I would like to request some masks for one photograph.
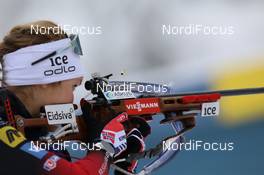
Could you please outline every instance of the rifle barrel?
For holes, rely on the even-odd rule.
[[[264,87],[261,87],[257,88],[253,88],[235,89],[224,90],[212,91],[206,91],[194,92],[178,93],[165,95],[159,96],[146,96],[149,97],[164,97],[181,96],[195,95],[212,94],[217,93],[221,95],[222,96],[234,96],[245,95],[260,94],[264,93]]]

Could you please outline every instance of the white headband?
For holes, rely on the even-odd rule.
[[[19,86],[26,85],[43,84],[47,84],[60,81],[67,80],[83,76],[84,72],[80,63],[80,56],[73,51],[75,50],[71,47],[71,39],[68,38],[60,40],[43,44],[35,45],[23,48],[11,53],[4,55],[3,60],[3,73],[4,83],[9,86]],[[40,62],[36,64],[32,65],[32,63],[49,54],[55,51],[64,48],[68,48],[63,50],[59,53]]]

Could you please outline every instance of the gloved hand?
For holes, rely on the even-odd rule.
[[[121,123],[126,121],[128,118],[127,112],[126,114],[125,112],[120,114],[109,122],[103,129],[101,133],[101,140],[102,148],[106,150],[112,157],[115,156],[117,156],[126,150],[127,146],[126,135],[123,125]]]
[[[126,136],[123,125],[121,123],[125,122],[128,118],[127,114],[126,113],[122,113],[116,117],[114,118],[112,112],[107,109],[102,109],[99,116],[92,112],[93,110],[91,104],[88,103],[85,99],[81,99],[80,105],[81,105],[83,116],[87,124],[89,135],[88,142],[97,142],[96,145],[97,146],[103,149],[107,152],[110,153],[110,156],[116,156],[123,152],[127,147]],[[105,121],[109,121],[110,122],[104,122],[100,120],[97,119],[97,117],[102,117],[107,118]],[[100,137],[100,142],[94,141],[99,139]],[[110,120],[108,120],[108,118],[112,118],[114,119]],[[101,113],[102,111],[103,115]]]

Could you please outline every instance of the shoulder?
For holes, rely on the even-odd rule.
[[[3,106],[4,104],[4,102],[8,96],[8,90],[5,88],[0,87],[0,106]]]
[[[6,117],[2,116],[1,118],[0,116],[0,128],[2,128],[2,127],[7,125],[8,121],[7,123]]]
[[[0,127],[5,126],[7,123],[7,121],[5,109],[5,102],[8,96],[8,92],[7,91],[5,88],[0,88]]]

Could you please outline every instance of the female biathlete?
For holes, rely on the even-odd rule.
[[[46,150],[32,149],[31,140],[35,140],[48,133],[38,128],[34,128],[26,130],[24,135],[17,131],[14,116],[19,115],[26,118],[38,117],[43,106],[57,104],[66,104],[73,103],[73,92],[75,88],[81,84],[83,77],[83,71],[80,62],[81,49],[78,40],[78,36],[69,36],[63,32],[55,33],[50,30],[44,33],[38,33],[31,27],[48,28],[58,27],[55,23],[48,21],[38,21],[32,23],[16,26],[4,37],[0,45],[0,57],[3,75],[2,80],[2,86],[0,89],[0,174],[11,175],[17,175],[21,174],[30,175],[85,175],[108,174],[109,168],[109,159],[114,156],[119,154],[126,148],[125,131],[121,123],[127,119],[126,113],[122,113],[110,121],[103,130],[106,135],[109,132],[114,133],[110,141],[107,136],[100,140],[105,142],[101,146],[100,151],[92,151],[84,158],[75,162],[70,162],[51,151]],[[119,143],[113,143],[112,140],[123,141]]]

